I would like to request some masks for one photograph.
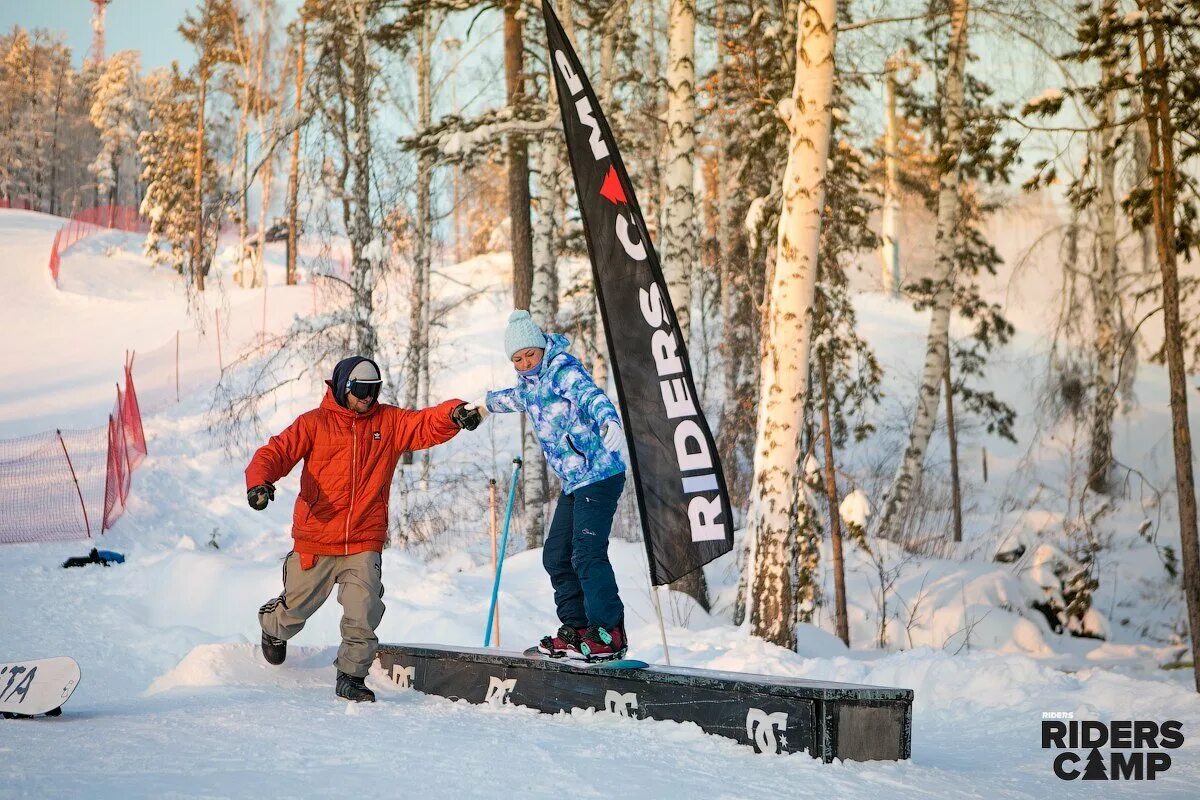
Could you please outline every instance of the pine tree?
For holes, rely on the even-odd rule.
[[[179,28],[180,35],[196,49],[197,62],[194,68],[196,96],[192,154],[193,162],[191,187],[194,195],[191,205],[194,216],[189,265],[190,285],[198,292],[203,292],[214,246],[208,243],[209,215],[205,205],[204,191],[208,183],[205,173],[207,166],[214,162],[209,158],[206,128],[206,116],[210,83],[224,65],[236,60],[236,54],[231,48],[233,32],[241,23],[241,16],[231,0],[201,0],[197,14],[187,14]]]
[[[94,99],[90,112],[91,121],[99,132],[101,148],[89,168],[96,177],[99,195],[103,202],[120,203],[122,161],[134,152],[145,112],[139,69],[140,56],[137,51],[127,50],[116,53],[108,59],[94,88]]]
[[[214,194],[216,187],[216,170],[210,154],[206,154],[202,172],[207,182],[203,192],[198,193],[193,189],[195,152],[196,91],[194,80],[181,74],[177,66],[156,70],[147,79],[148,125],[138,138],[138,152],[142,167],[141,177],[147,188],[139,211],[151,222],[144,246],[146,254],[155,262],[169,265],[182,274],[192,274],[194,222],[198,210],[195,204],[197,194]]]

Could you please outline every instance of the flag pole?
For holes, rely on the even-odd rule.
[[[671,662],[668,643],[666,635],[659,595],[659,587],[651,586],[651,594],[654,602],[662,644],[664,651],[664,658],[666,666],[671,666]]]

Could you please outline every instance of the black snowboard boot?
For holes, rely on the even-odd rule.
[[[376,702],[376,696],[365,684],[365,678],[357,677],[338,671],[336,683],[336,692],[337,696],[353,702]]]
[[[262,650],[265,660],[272,665],[280,665],[286,660],[286,641],[281,639],[276,638],[263,631],[262,636]]]

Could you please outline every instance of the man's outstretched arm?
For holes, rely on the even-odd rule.
[[[456,409],[467,404],[459,399],[452,399],[431,407],[418,410],[398,409],[400,416],[397,425],[396,448],[398,452],[413,451],[430,448],[445,442],[454,437],[463,426],[455,418]]]

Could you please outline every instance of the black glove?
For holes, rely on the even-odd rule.
[[[465,402],[454,408],[451,413],[451,420],[461,429],[465,429],[471,431],[475,430],[482,422],[482,416],[478,409],[469,406]]]
[[[261,511],[267,508],[269,501],[274,500],[275,492],[275,487],[270,483],[266,483],[251,488],[247,493],[247,499],[250,506],[256,510]]]

